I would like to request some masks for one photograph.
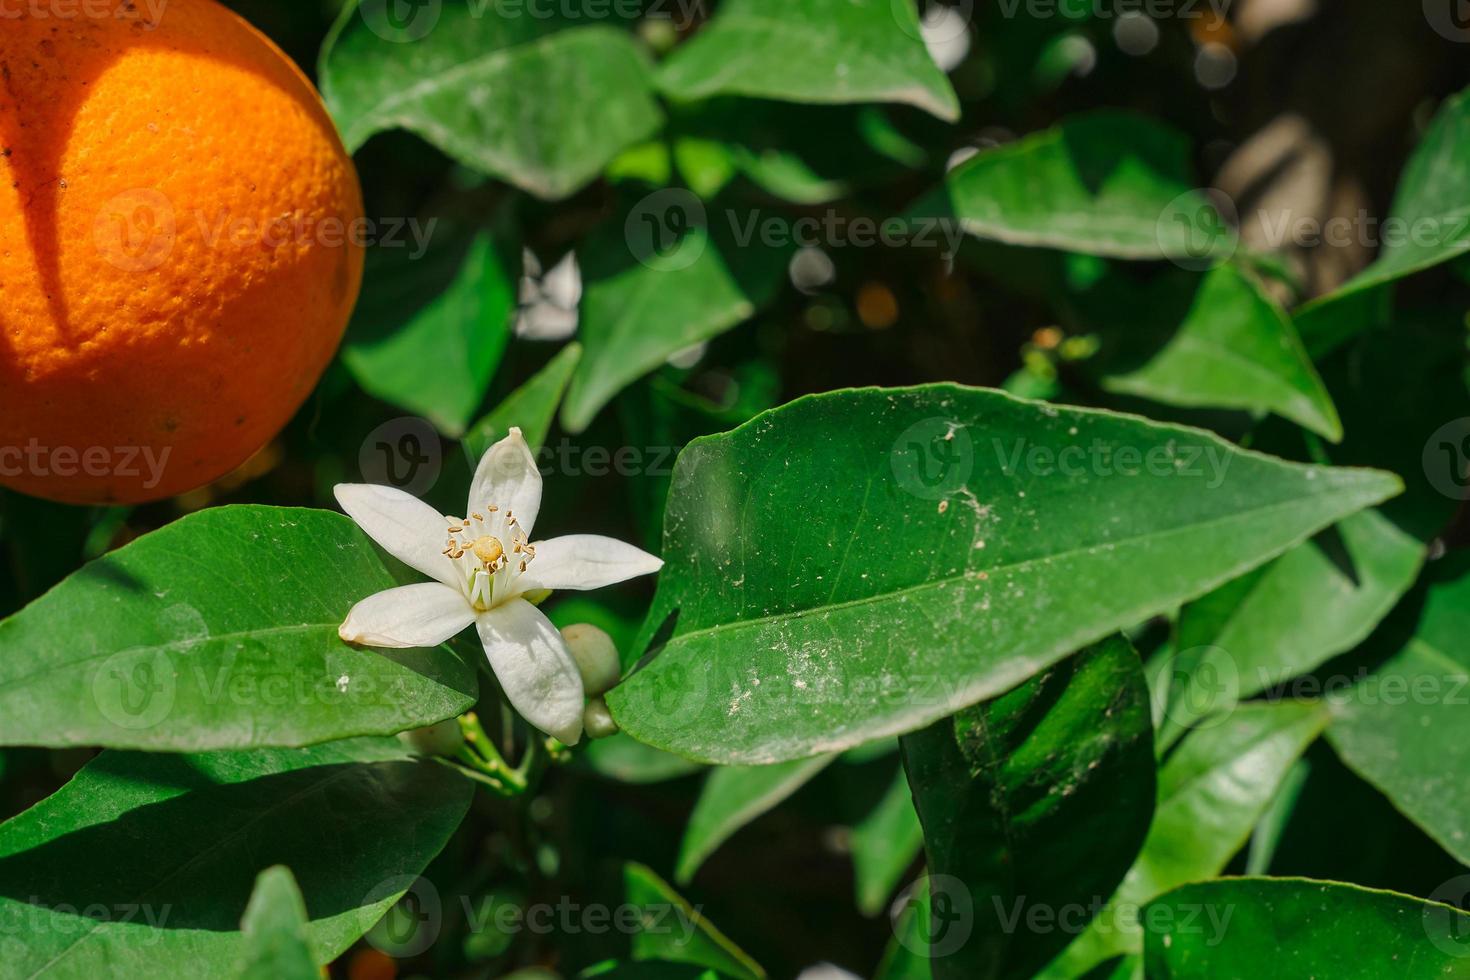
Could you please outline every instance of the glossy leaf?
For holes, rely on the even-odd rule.
[[[517,0],[450,0],[417,6],[404,18],[390,0],[366,0],[347,7],[323,46],[319,71],[323,95],[349,150],[356,151],[373,133],[398,128],[410,130],[461,162],[545,198],[563,198],[590,182],[618,152],[656,132],[663,118],[653,96],[648,60],[625,30],[583,17],[531,15]]]
[[[786,269],[786,250],[764,246],[755,238],[741,241],[761,213],[714,210],[715,227],[705,227],[698,216],[686,213],[694,204],[673,198],[668,204],[637,208],[593,237],[579,254],[584,276],[580,336],[586,352],[574,375],[562,407],[562,427],[575,434],[587,428],[602,407],[626,386],[666,362],[671,355],[712,337],[748,319],[771,298]],[[672,220],[691,221],[686,231],[676,235],[659,223],[650,235],[641,219]],[[662,249],[652,249],[660,237],[669,238]]]
[[[1218,875],[1246,841],[1296,761],[1321,732],[1329,717],[1323,706],[1302,702],[1242,705],[1220,725],[1191,732],[1160,767],[1155,815],[1139,856],[1098,919],[1052,963],[1042,975],[1049,978],[1076,977],[1115,957],[1142,952],[1142,931],[1137,912],[1141,906],[1178,885]]]
[[[418,579],[403,568],[392,569],[348,518],[321,510],[241,506],[208,509],[175,522],[89,564],[0,626],[0,743],[47,746],[97,745],[186,751],[267,746],[297,746],[362,734],[389,734],[454,717],[475,704],[478,687],[474,669],[443,646],[429,651],[356,648],[339,640],[337,629],[352,605],[369,594]]]
[[[1142,363],[1106,373],[1101,382],[1108,390],[1186,407],[1217,407],[1274,412],[1336,442],[1343,434],[1335,407],[1286,314],[1262,289],[1254,277],[1232,264],[1224,264],[1204,277],[1190,298],[1190,306],[1163,347],[1149,351]],[[1121,319],[1139,316],[1138,308],[1113,307],[1112,315]]]
[[[1101,642],[997,699],[971,707],[903,739],[904,760],[924,828],[929,874],[949,905],[957,902],[950,890],[965,887],[975,932],[954,950],[936,944],[931,965],[935,978],[1028,978],[1053,958],[1089,917],[1087,910],[1069,918],[1064,929],[1017,928],[1034,909],[1090,908],[1095,897],[1110,894],[1128,870],[1148,830],[1155,799],[1155,766],[1148,691],[1137,655],[1126,640],[1118,637]]]
[[[959,102],[946,76],[932,60],[922,40],[916,7],[908,3],[891,3],[887,0],[729,0],[721,4],[709,25],[671,55],[658,70],[659,89],[673,101],[689,101],[727,95],[826,104],[889,102],[913,105],[950,122],[959,118]]]
[[[7,954],[6,969],[19,976],[230,976],[258,946],[258,931],[242,932],[240,922],[260,870],[279,863],[292,869],[306,898],[308,939],[313,960],[327,963],[347,948],[393,904],[445,843],[468,809],[473,785],[443,765],[406,759],[395,740],[337,741],[311,749],[181,755],[105,752],[82,769],[62,790],[0,826],[0,934],[26,937]]]
[[[1413,584],[1424,558],[1424,545],[1371,509],[1352,516],[1271,562],[1184,607],[1179,617],[1167,712],[1163,740],[1171,745],[1175,735],[1209,713],[1231,709],[1235,703],[1304,673],[1362,642]]]
[[[1012,143],[981,152],[948,173],[943,186],[910,208],[912,216],[957,221],[971,234],[1012,244],[1050,247],[1089,254],[1134,259],[1177,257],[1205,263],[1226,240],[1213,231],[1223,221],[1204,196],[1193,190],[1187,144],[1182,135],[1147,118],[1127,113],[1106,111],[1073,118],[1056,127]]]
[[[294,878],[286,867],[278,865],[267,869],[258,876],[241,924],[245,948],[245,966],[237,975],[242,980],[320,980],[321,972],[311,956],[308,932],[308,917],[304,900]]]
[[[795,792],[833,761],[835,756],[827,755],[764,766],[724,766],[711,771],[692,813],[680,846],[676,875],[676,881],[687,884],[707,857],[739,829],[776,806]]]
[[[675,927],[644,928],[632,935],[632,960],[675,962],[715,969],[722,976],[740,980],[763,980],[765,972],[761,967],[652,871],[644,865],[630,862],[624,865],[625,900],[629,905],[646,910],[642,921],[656,923],[668,922]]]
[[[900,767],[888,789],[868,814],[852,828],[850,844],[853,863],[857,906],[861,913],[870,917],[879,916],[902,877],[923,849],[923,832],[905,774]]]
[[[1375,652],[1388,657],[1336,704],[1329,739],[1346,764],[1382,792],[1404,813],[1461,863],[1470,864],[1470,702],[1470,651],[1465,644],[1470,632],[1470,560],[1463,553],[1430,567],[1422,602],[1408,603],[1370,643]]]
[[[505,437],[513,426],[521,428],[523,436],[534,452],[543,444],[554,421],[561,400],[582,352],[580,344],[570,342],[535,375],[501,401],[497,407],[476,422],[464,436],[462,442],[467,457],[476,464],[487,450],[496,442]]]
[[[509,340],[517,271],[514,261],[486,232],[470,238],[431,244],[421,258],[396,248],[370,251],[363,292],[342,352],[342,358],[362,387],[376,397],[428,419],[444,434],[458,438],[479,408]]]
[[[1379,980],[1390,976],[1404,980],[1433,980],[1470,975],[1465,959],[1469,951],[1470,915],[1450,906],[1355,885],[1296,878],[1231,878],[1183,886],[1154,901],[1142,913],[1148,927],[1146,957],[1148,977],[1163,980],[1202,980],[1224,976],[1332,977],[1336,980]]]
[[[607,697],[624,730],[640,740],[704,762],[768,763],[834,751],[911,730],[1012,687],[1090,641],[1204,593],[1290,548],[1327,524],[1399,491],[1391,474],[1296,465],[1239,450],[1209,433],[1115,414],[1022,401],[995,391],[936,385],[909,389],[862,389],[809,397],[763,415],[730,433],[694,441],[677,460],[665,522],[664,567],[641,645],[652,657]]]

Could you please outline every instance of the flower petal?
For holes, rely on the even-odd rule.
[[[585,695],[579,670],[559,631],[536,607],[522,599],[515,598],[476,616],[476,624],[490,664],[508,700],[527,721],[568,745],[575,744],[581,737]]]
[[[459,591],[439,583],[420,583],[392,589],[369,596],[355,605],[339,628],[339,635],[345,641],[373,647],[394,648],[432,647],[446,641],[474,622],[475,612]]]
[[[446,519],[432,508],[415,497],[395,488],[368,484],[339,484],[334,489],[335,496],[345,512],[377,543],[396,558],[420,572],[444,584],[458,589],[462,587],[461,572],[441,553],[448,535]]]
[[[607,586],[638,576],[657,572],[663,565],[662,559],[616,539],[595,535],[567,535],[535,543],[536,554],[525,572],[516,579],[516,590],[557,589],[587,590]]]
[[[472,483],[466,509],[473,512],[495,504],[503,511],[511,510],[524,534],[530,535],[539,510],[542,493],[542,479],[535,460],[519,428],[513,426],[507,436],[490,447],[480,461]]]

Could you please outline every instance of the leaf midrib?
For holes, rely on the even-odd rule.
[[[46,674],[99,660],[105,660],[124,652],[143,654],[172,650],[185,651],[207,644],[262,636],[289,635],[295,633],[329,629],[335,631],[337,622],[295,624],[252,630],[244,630],[170,642],[126,647],[121,650],[102,651],[72,660],[44,664],[39,669],[0,681],[0,691],[4,691]]]
[[[407,89],[398,90],[386,98],[363,109],[355,122],[354,129],[366,123],[371,125],[417,99],[449,89],[463,78],[467,79],[483,71],[495,71],[519,59],[529,56],[546,54],[548,49],[570,42],[577,43],[591,35],[604,33],[600,27],[566,27],[530,40],[511,44],[457,63]]]
[[[1152,537],[1164,537],[1230,523],[1288,507],[1299,506],[1316,498],[1327,496],[1333,491],[1323,491],[1247,510],[1242,510],[1162,531],[1153,531],[1105,542],[1093,542],[1008,564],[977,570],[968,569],[957,574],[916,583],[893,591],[822,605],[798,608],[753,618],[717,624],[680,633],[670,638],[669,644],[724,630],[747,628],[815,614],[887,601],[903,596],[968,580],[981,570],[988,574],[1018,570],[1041,563],[1056,561],[1105,545],[1116,547],[1142,541]],[[1272,554],[1281,554],[1300,539],[1294,538],[1286,546]],[[1373,506],[1371,501],[1361,506]]]

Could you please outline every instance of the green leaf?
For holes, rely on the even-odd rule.
[[[473,706],[479,688],[474,670],[448,650],[378,650],[342,643],[336,632],[351,606],[367,595],[417,579],[403,569],[391,570],[356,526],[344,516],[320,510],[235,505],[208,509],[175,522],[91,563],[0,626],[0,744],[60,746],[89,745],[186,751],[267,746],[297,746],[356,735],[388,734],[449,719]]]
[[[1420,602],[1406,603],[1370,642],[1373,653],[1388,657],[1336,704],[1328,738],[1345,763],[1389,798],[1392,803],[1462,864],[1470,864],[1470,675],[1470,651],[1465,644],[1470,632],[1470,555],[1461,553],[1430,567]]]
[[[660,66],[657,77],[660,90],[671,100],[684,102],[724,95],[746,96],[792,102],[830,104],[887,102],[913,105],[949,122],[960,118],[958,99],[946,76],[932,60],[922,40],[916,7],[908,2],[894,3],[889,0],[724,0],[710,24],[679,48]]]
[[[1343,436],[1336,409],[1285,312],[1265,293],[1254,276],[1232,264],[1223,264],[1205,276],[1189,296],[1190,305],[1162,347],[1149,349],[1138,365],[1116,366],[1101,379],[1105,389],[1184,407],[1215,407],[1274,412],[1336,442]],[[1140,309],[1115,307],[1111,312],[1114,317],[1138,318]]]
[[[362,739],[304,749],[182,755],[105,752],[86,766],[58,792],[0,827],[0,935],[26,937],[7,949],[6,971],[23,976],[229,976],[259,947],[259,933],[239,931],[258,871],[278,863],[292,869],[306,898],[308,940],[314,962],[327,963],[346,949],[390,908],[445,843],[467,811],[474,785],[443,765],[409,760],[394,740]]]
[[[519,426],[533,453],[541,447],[549,432],[564,393],[582,353],[581,345],[574,342],[568,344],[534,376],[510,394],[493,410],[477,421],[463,437],[462,444],[469,460],[476,464],[490,447],[508,434],[511,427]]]
[[[976,932],[954,951],[936,944],[931,964],[935,978],[1028,978],[1052,959],[1086,920],[1086,912],[1055,930],[1015,928],[1034,909],[1054,912],[1065,907],[1086,908],[1118,887],[1144,840],[1155,803],[1155,768],[1149,696],[1138,657],[1126,639],[1116,636],[1078,654],[1000,698],[974,706],[902,740],[905,763],[923,825],[931,886],[954,905],[954,890],[966,888]]]
[[[625,898],[628,904],[644,910],[642,922],[669,922],[675,926],[671,929],[643,928],[632,935],[632,960],[637,961],[657,961],[682,963],[710,968],[736,980],[763,980],[766,972],[741,949],[721,932],[650,869],[638,863],[629,862],[624,865]]]
[[[392,11],[392,0],[363,0],[347,7],[323,45],[319,71],[323,95],[350,151],[356,151],[373,133],[396,128],[409,129],[462,163],[545,198],[564,198],[592,180],[621,150],[655,133],[663,120],[652,93],[649,61],[627,32],[606,24],[562,15],[530,16],[517,0],[451,0],[418,6],[405,21]]]
[[[1193,190],[1187,141],[1181,134],[1142,116],[1116,111],[1101,111],[1069,119],[1053,128],[1013,143],[981,152],[947,174],[944,185],[909,209],[914,217],[959,221],[968,233],[1013,244],[1051,247],[1069,251],[1130,259],[1174,257],[1204,262],[1228,244],[1222,220],[1203,195]]]
[[[704,762],[761,764],[829,752],[919,728],[984,698],[996,696],[1090,642],[1210,590],[1286,550],[1324,526],[1398,492],[1402,484],[1392,474],[1291,464],[1239,449],[1206,432],[1116,414],[1022,401],[998,391],[936,385],[907,389],[862,389],[805,397],[726,434],[694,440],[677,461],[665,522],[664,567],[640,647],[650,658],[607,697],[623,729],[639,740]]]
[[[1376,260],[1341,287],[1303,307],[1303,312],[1319,316],[1323,309],[1361,292],[1447,262],[1470,251],[1470,90],[1445,100],[1402,173],[1388,217],[1378,229],[1382,232],[1382,246]]]
[[[705,859],[739,829],[778,805],[813,778],[834,759],[834,754],[764,766],[732,766],[716,768],[709,773],[700,796],[692,812],[681,843],[675,879],[681,883],[689,882]]]
[[[1175,735],[1212,712],[1230,709],[1239,701],[1309,671],[1362,642],[1415,582],[1424,558],[1424,546],[1374,510],[1357,513],[1286,554],[1185,607],[1179,616],[1167,711],[1161,742],[1172,744]]]
[[[1137,954],[1142,948],[1142,932],[1137,913],[1140,906],[1181,884],[1218,875],[1242,846],[1275,797],[1288,772],[1326,725],[1328,714],[1320,705],[1300,702],[1242,705],[1220,725],[1191,732],[1159,768],[1158,796],[1153,823],[1137,860],[1097,920],[1045,970],[1044,977],[1075,977],[1120,954]]]
[[[260,872],[241,923],[241,929],[244,935],[245,965],[236,975],[241,980],[320,980],[322,974],[311,956],[308,932],[309,921],[304,899],[288,867],[277,865]]]
[[[1237,878],[1188,885],[1163,896],[1145,908],[1147,976],[1164,980],[1185,980],[1223,977],[1329,977],[1335,980],[1379,980],[1388,976],[1405,980],[1439,980],[1470,975],[1465,936],[1470,929],[1470,916],[1453,907],[1396,893],[1309,879]]]
[[[626,386],[666,362],[671,355],[738,325],[771,299],[786,269],[786,250],[765,247],[758,241],[740,241],[743,220],[759,221],[761,213],[715,208],[716,227],[704,226],[704,208],[688,192],[673,190],[652,194],[621,220],[605,226],[578,250],[584,277],[580,337],[587,350],[572,379],[561,413],[562,426],[571,433],[583,432],[604,405]],[[688,222],[686,229],[656,250],[657,238],[649,237],[643,220]],[[652,235],[663,236],[670,226],[658,224]]]
[[[342,351],[342,358],[362,388],[380,399],[428,419],[445,435],[458,437],[479,408],[508,343],[518,263],[487,231],[472,237],[432,242],[424,256],[415,258],[404,250],[378,248],[369,253],[362,294]]]
[[[881,913],[898,883],[923,848],[923,833],[904,771],[899,767],[886,793],[865,817],[852,828],[850,845],[854,869],[856,905],[864,916],[874,917]]]

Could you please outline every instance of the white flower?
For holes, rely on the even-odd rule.
[[[470,490],[466,518],[446,517],[404,491],[377,485],[337,485],[334,493],[345,512],[388,553],[436,581],[386,590],[356,603],[338,631],[344,641],[378,647],[403,648],[435,646],[474,624],[491,666],[510,703],[532,724],[570,746],[581,737],[585,697],[579,669],[557,628],[523,595],[545,589],[594,589],[658,571],[663,561],[630,545],[599,535],[570,535],[532,543],[529,538],[541,503],[542,481],[532,454],[517,427],[481,459]]]

